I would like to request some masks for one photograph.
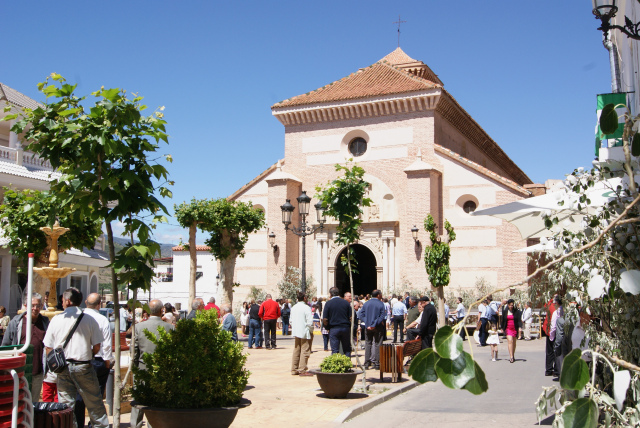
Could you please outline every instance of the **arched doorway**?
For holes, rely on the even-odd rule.
[[[376,260],[374,254],[366,246],[359,244],[352,245],[357,263],[357,269],[358,273],[353,272],[354,290],[355,295],[363,295],[370,294],[374,289],[378,288],[377,283]],[[341,260],[342,256],[346,254],[347,249],[345,248],[336,259],[335,280],[335,284],[340,290],[341,295],[350,290],[349,276],[346,271],[345,267],[342,266]]]

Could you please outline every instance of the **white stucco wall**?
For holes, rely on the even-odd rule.
[[[169,302],[175,306],[178,302],[182,309],[188,311],[189,289],[190,258],[188,251],[173,251],[173,271],[174,273],[172,282],[153,282],[150,295],[152,299],[159,299],[164,303]],[[196,297],[202,297],[206,304],[211,296],[219,300],[218,289],[216,278],[218,274],[217,263],[213,256],[208,251],[197,251],[197,271],[203,273],[202,277],[197,280],[196,285]],[[158,269],[166,272],[169,266],[165,265]]]

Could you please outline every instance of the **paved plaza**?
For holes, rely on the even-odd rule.
[[[378,371],[368,370],[368,378],[375,392],[370,394],[352,393],[345,399],[325,399],[315,377],[298,377],[289,374],[293,344],[292,338],[278,335],[277,350],[254,349],[249,352],[247,367],[251,372],[244,396],[252,401],[252,405],[240,411],[232,427],[249,427],[259,423],[260,427],[302,426],[315,428],[336,427],[344,420],[347,427],[396,427],[399,419],[406,426],[424,426],[435,418],[444,427],[489,427],[506,420],[510,426],[532,426],[537,422],[534,403],[541,391],[541,386],[553,385],[552,378],[544,376],[544,340],[518,341],[515,364],[509,364],[506,341],[499,346],[499,362],[490,362],[489,347],[480,348],[473,344],[474,357],[480,362],[489,383],[489,391],[477,397],[467,392],[448,389],[441,382],[419,385],[404,376],[402,382],[392,383],[389,373],[381,384]],[[309,367],[316,368],[329,352],[323,352],[322,335],[316,334]],[[122,417],[122,428],[129,427],[129,413]],[[465,350],[469,351],[470,341],[465,341]],[[240,333],[239,338],[246,345],[246,340]],[[363,408],[369,409],[361,414]]]

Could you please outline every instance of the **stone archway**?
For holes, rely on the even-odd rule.
[[[375,254],[366,246],[361,244],[353,244],[351,247],[353,248],[358,265],[357,269],[358,273],[353,273],[354,289],[356,295],[364,294],[362,295],[370,294],[374,289],[378,288],[377,279],[378,276],[376,266],[377,266]],[[335,261],[335,278],[334,285],[340,289],[340,296],[350,289],[349,276],[346,271],[341,262],[341,256],[347,252],[346,246],[339,254]]]

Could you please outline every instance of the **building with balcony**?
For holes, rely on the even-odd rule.
[[[49,162],[40,158],[38,154],[26,151],[20,136],[10,130],[13,122],[0,122],[0,201],[4,195],[4,186],[19,189],[49,190],[49,182],[60,175],[52,169]],[[109,262],[103,237],[100,237],[93,248],[76,249],[72,248],[59,256],[59,265],[76,268],[75,272],[59,281],[57,288],[58,295],[71,286],[79,288],[85,296],[89,293],[98,291],[98,272],[100,267],[105,267]],[[21,306],[21,291],[26,284],[26,275],[17,274],[16,261],[11,255],[7,247],[8,241],[0,236],[0,305],[5,306],[9,315],[13,315]],[[23,107],[37,108],[37,102],[5,84],[0,82],[0,117],[10,114],[19,113]],[[7,104],[11,109],[8,114],[3,111]]]

